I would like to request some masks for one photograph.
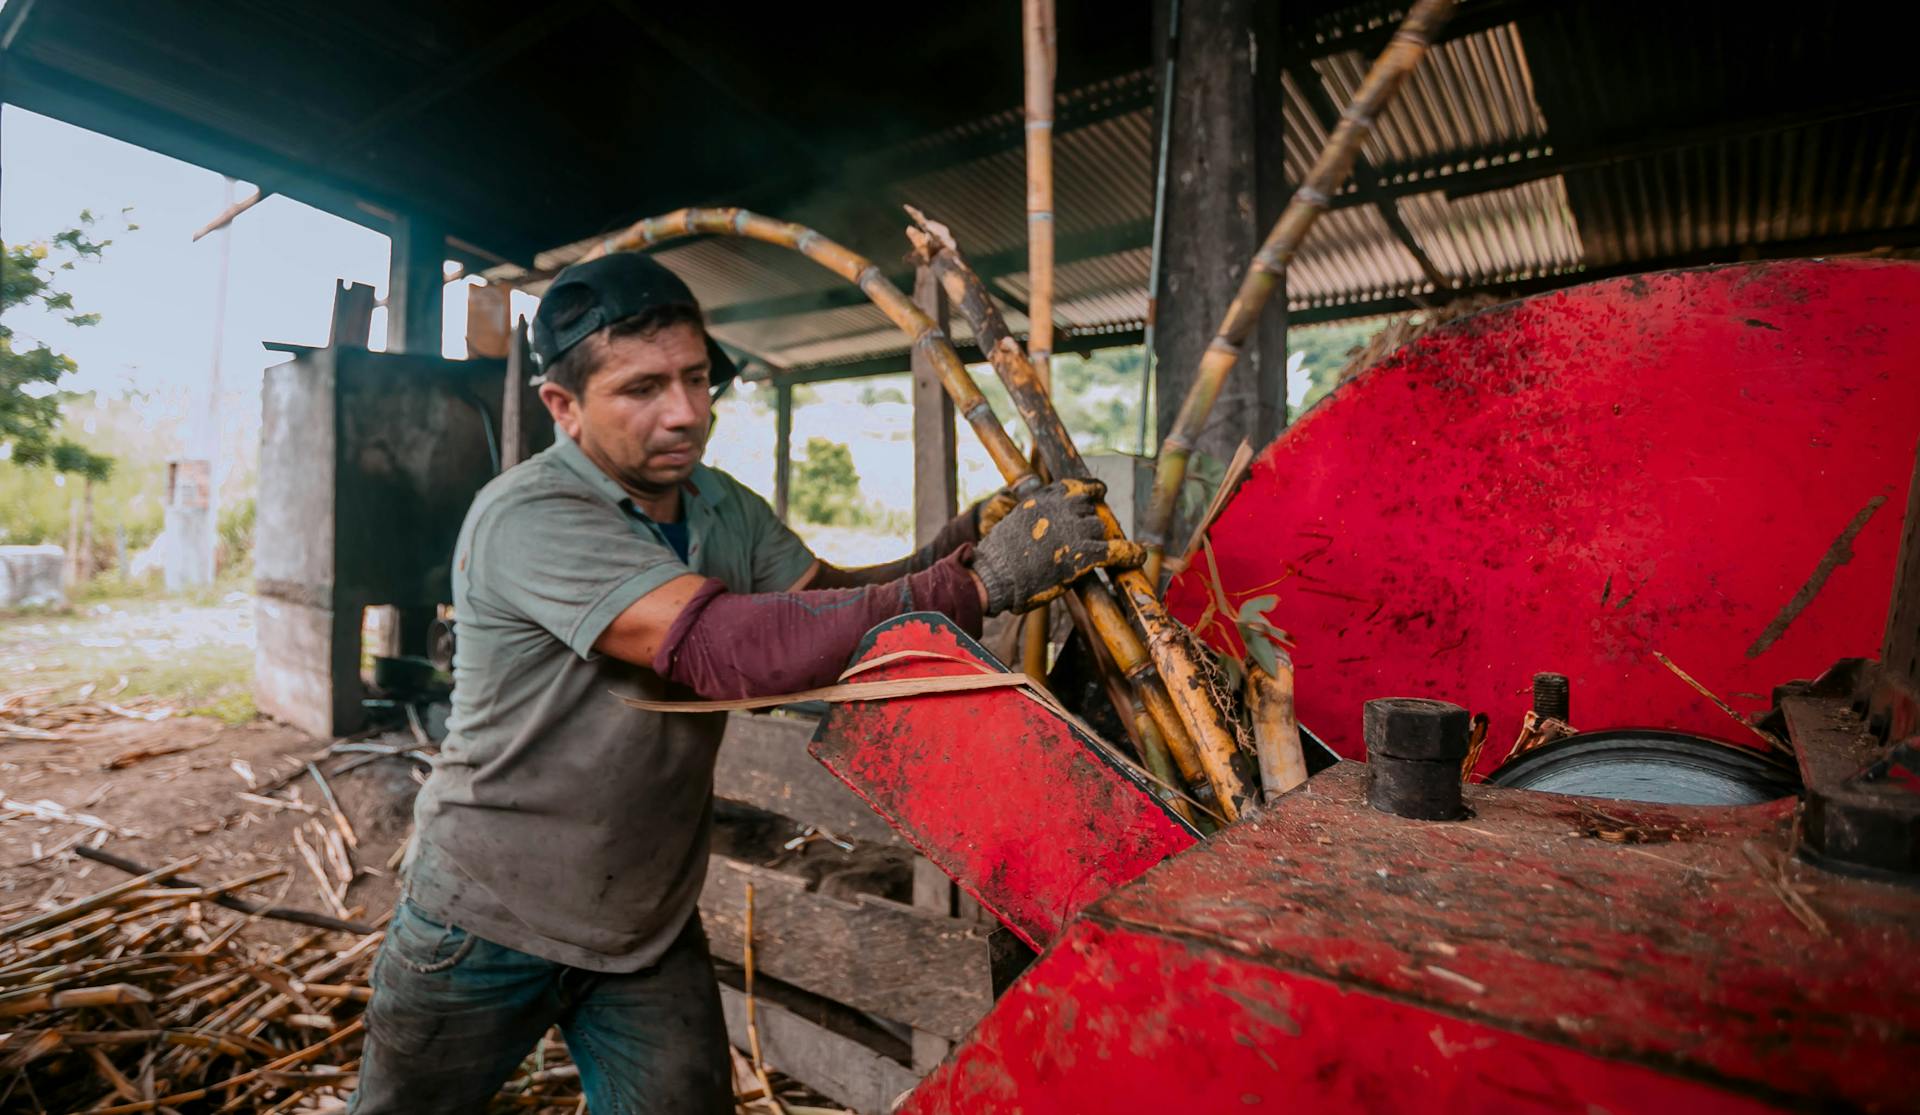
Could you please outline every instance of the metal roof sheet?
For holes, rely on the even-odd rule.
[[[1624,0],[1633,11],[1589,4],[1519,6],[1513,22],[1487,22],[1432,49],[1365,144],[1359,179],[1318,222],[1288,274],[1288,305],[1309,320],[1369,315],[1442,296],[1413,253],[1417,247],[1457,289],[1529,291],[1607,270],[1740,258],[1743,253],[1872,247],[1876,235],[1920,242],[1920,92],[1867,87],[1864,102],[1844,102],[1814,79],[1843,65],[1838,47],[1794,35],[1791,43],[1690,10],[1679,16],[1689,33],[1647,36],[1614,24],[1659,14],[1653,0]],[[1137,334],[1145,318],[1154,163],[1153,71],[1141,70],[1064,97],[1055,149],[1057,236],[1086,250],[1063,254],[1056,280],[1059,347]],[[905,340],[875,311],[833,293],[840,281],[798,258],[760,245],[708,241],[665,251],[709,308],[732,308],[715,333],[785,369],[800,370],[894,357],[905,366]],[[919,206],[951,227],[966,251],[1011,302],[1009,322],[1024,331],[1024,159],[1015,109],[908,143],[920,155],[951,149],[975,152],[885,184],[880,197]],[[1315,101],[1345,106],[1372,60],[1365,49],[1335,50],[1283,72],[1284,167],[1291,180],[1302,177],[1327,138]],[[893,213],[849,212],[821,199],[815,226],[904,278],[902,219]],[[1637,142],[1653,119],[1676,115],[1675,90],[1708,120],[1744,113],[1759,122],[1721,135],[1712,126],[1674,135],[1666,147]],[[1358,15],[1317,21],[1314,41],[1336,47],[1398,18],[1376,2]],[[1796,88],[1784,94],[1739,59],[1745,39],[1768,43],[1750,56],[1784,68]]]

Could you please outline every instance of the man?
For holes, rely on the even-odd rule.
[[[1098,485],[1072,482],[1030,492],[982,539],[978,507],[962,514],[922,551],[891,565],[850,571],[824,564],[744,485],[701,464],[714,389],[734,374],[684,284],[651,258],[625,252],[565,269],[539,305],[533,332],[541,398],[558,426],[556,445],[489,483],[471,506],[456,545],[454,587],[458,635],[450,732],[419,800],[405,890],[374,968],[360,1087],[349,1109],[361,1115],[479,1111],[550,1026],[560,1025],[594,1113],[732,1111],[724,1022],[696,906],[707,863],[713,769],[725,715],[634,711],[611,694],[721,698],[780,694],[832,682],[870,627],[904,611],[940,610],[976,634],[983,614],[1031,607],[1092,568],[1139,562],[1137,546],[1107,542],[1094,511]]]

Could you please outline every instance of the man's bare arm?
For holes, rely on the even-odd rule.
[[[626,662],[649,667],[674,624],[689,603],[709,580],[704,577],[690,574],[672,580],[641,597],[617,616],[595,642],[592,648],[597,652]]]

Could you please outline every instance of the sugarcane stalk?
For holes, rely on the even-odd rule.
[[[911,338],[912,347],[925,352],[957,410],[972,428],[1013,493],[1026,495],[1041,483],[972,380],[953,345],[935,323],[872,262],[807,227],[755,214],[741,208],[686,208],[662,216],[644,219],[601,241],[581,257],[582,262],[614,251],[635,250],[694,235],[726,235],[758,240],[796,251],[857,286],[883,314]]]
[[[1026,129],[1029,317],[1028,355],[1044,384],[1050,386],[1055,268],[1052,137],[1055,97],[1056,40],[1054,0],[1023,0],[1022,11]],[[1035,609],[1022,618],[1023,665],[1026,673],[1036,678],[1046,677],[1050,609]]]
[[[1056,40],[1054,0],[1023,0],[1027,180],[1029,356],[1043,383],[1049,385],[1053,335],[1055,240],[1052,133],[1054,112]]]
[[[1159,695],[1166,695],[1181,726],[1176,733],[1161,726],[1165,741],[1182,774],[1194,782],[1201,775],[1214,792],[1222,815],[1234,821],[1241,805],[1250,803],[1249,790],[1236,765],[1238,747],[1203,679],[1179,628],[1160,605],[1150,583],[1137,569],[1113,574],[1147,637],[1144,655],[1137,653],[1140,640],[1115,634],[1108,646],[1140,687],[1150,714]],[[919,228],[911,238],[955,308],[963,314],[1028,427],[1043,462],[1055,477],[1084,477],[1091,475],[1053,405],[1037,371],[1009,334],[1003,318],[946,230],[910,209]],[[1125,537],[1119,523],[1103,502],[1098,510],[1110,538]],[[1122,620],[1119,626],[1131,637],[1133,629]],[[1094,612],[1094,597],[1088,595],[1089,611]]]
[[[1041,607],[1024,614],[1021,618],[1021,658],[1024,672],[1038,684],[1045,685],[1048,667],[1048,655],[1051,639],[1048,622],[1050,609]]]
[[[1271,674],[1251,660],[1246,666],[1246,690],[1263,793],[1263,802],[1270,804],[1281,795],[1304,783],[1308,778],[1295,704],[1293,665],[1284,650],[1276,650],[1276,671]]]
[[[1150,553],[1144,575],[1155,584],[1192,448],[1267,301],[1319,215],[1329,207],[1331,196],[1347,180],[1362,143],[1452,13],[1457,0],[1417,0],[1389,45],[1375,61],[1305,179],[1255,255],[1215,335],[1206,348],[1195,377],[1159,453],[1150,504],[1137,539]]]
[[[1026,495],[1041,483],[971,378],[952,344],[930,319],[870,261],[806,227],[733,208],[690,208],[640,221],[598,243],[581,257],[582,261],[620,250],[635,250],[694,235],[724,235],[755,239],[794,250],[853,283],[924,352],[956,408],[971,426],[1013,493]],[[1142,700],[1173,748],[1169,725],[1179,725],[1190,738],[1207,740],[1200,763],[1207,766],[1207,753],[1225,754],[1234,744],[1177,632],[1137,569],[1119,579],[1148,635],[1145,657],[1170,684],[1145,690]],[[1121,632],[1132,633],[1116,605],[1108,614],[1089,596],[1089,611],[1115,659],[1126,669],[1140,640],[1124,641]],[[1218,808],[1229,821],[1235,819],[1244,790],[1235,775],[1226,783],[1240,792],[1220,795]],[[1110,512],[1103,512],[1110,534],[1119,529]],[[1045,412],[1052,409],[1042,396]]]
[[[1063,598],[1076,625],[1083,632],[1096,664],[1096,671],[1112,705],[1137,754],[1158,784],[1154,793],[1181,817],[1191,822],[1195,819],[1180,788],[1182,784],[1163,736],[1138,694],[1114,661],[1104,642],[1095,632],[1091,615],[1080,595],[1069,593]]]

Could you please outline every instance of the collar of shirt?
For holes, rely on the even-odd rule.
[[[664,545],[671,546],[654,521],[638,508],[625,490],[586,456],[577,444],[563,431],[556,428],[553,452],[558,460],[597,493],[619,508],[635,523],[642,524]],[[698,552],[704,524],[721,486],[712,480],[705,464],[696,462],[692,474],[682,487],[682,521],[688,526],[689,564]]]

